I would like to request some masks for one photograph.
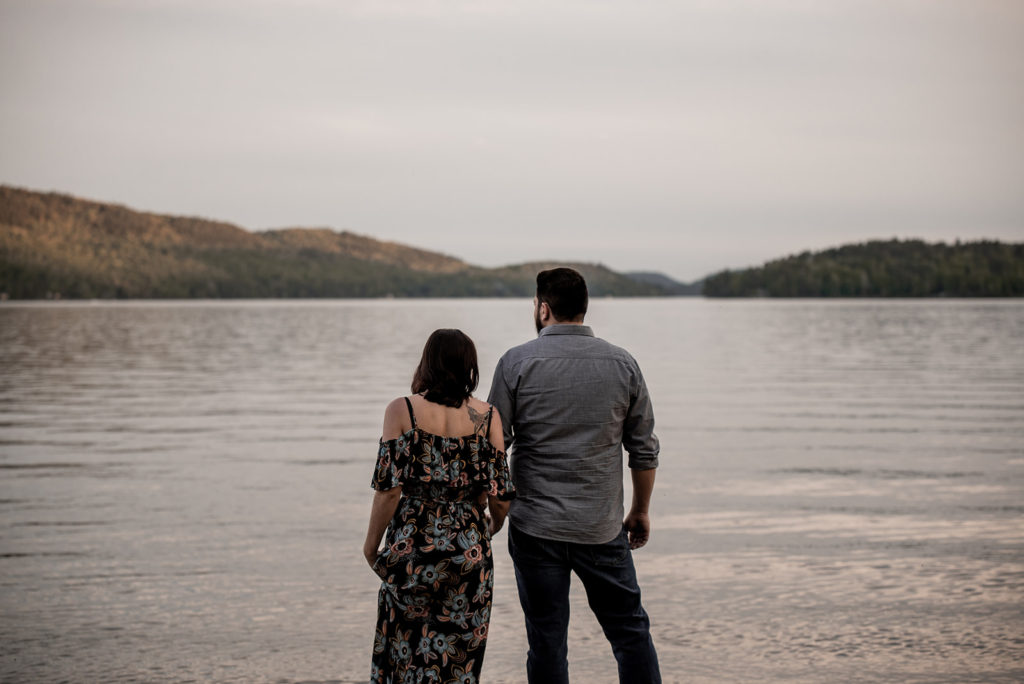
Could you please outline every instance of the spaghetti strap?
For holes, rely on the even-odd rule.
[[[485,436],[489,438],[491,426],[491,420],[493,413],[494,409],[494,405],[491,405],[488,412],[487,417],[487,424]]]
[[[413,410],[412,405],[409,398],[405,396],[405,402],[406,402],[411,421],[412,427],[415,430],[417,426],[415,416]]]

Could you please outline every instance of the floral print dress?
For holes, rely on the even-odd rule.
[[[506,501],[514,496],[505,453],[494,448],[487,439],[493,406],[488,413],[485,433],[461,437],[443,437],[419,429],[407,398],[413,428],[393,440],[381,440],[372,485],[377,491],[403,486],[401,500],[386,533],[385,547],[373,565],[383,581],[378,595],[378,619],[374,642],[370,682],[377,684],[476,684],[481,670],[489,624],[493,578],[491,543],[484,515],[485,505],[478,502],[482,492]]]

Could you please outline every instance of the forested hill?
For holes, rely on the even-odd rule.
[[[1024,295],[1024,243],[1007,243],[984,241],[949,244],[941,243],[932,244],[917,240],[892,240],[850,245],[815,253],[808,252],[769,262],[761,267],[717,273],[706,278],[703,292],[704,296],[833,297],[994,297]]]
[[[454,257],[350,233],[323,229],[295,228],[254,233],[224,222],[140,212],[117,205],[95,202],[55,193],[41,193],[0,185],[0,295],[15,299],[50,298],[133,298],[531,296],[535,290],[535,273],[547,264],[526,264],[495,269],[476,267]],[[582,271],[593,295],[644,296],[675,294],[663,285],[627,277],[600,265],[562,263]]]

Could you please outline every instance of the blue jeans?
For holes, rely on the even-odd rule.
[[[527,671],[530,684],[568,684],[567,637],[570,607],[569,602],[570,573],[574,571],[583,583],[590,606],[610,643],[618,665],[619,681],[623,684],[660,684],[661,680],[656,652],[649,631],[649,618],[642,606],[640,591],[625,529],[613,540],[604,544],[581,544],[543,539],[529,535],[510,524],[508,535],[510,554],[514,563],[520,601],[524,612],[529,646]]]

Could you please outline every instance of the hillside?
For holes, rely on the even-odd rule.
[[[988,241],[929,244],[919,240],[889,240],[850,245],[815,253],[806,252],[770,262],[761,267],[717,273],[706,278],[703,292],[705,296],[832,297],[971,297],[1024,296],[1024,243],[1004,243]]]
[[[531,296],[535,289],[536,263],[492,269],[473,266],[453,257],[351,233],[322,229],[292,228],[254,233],[231,224],[197,218],[160,215],[54,193],[41,193],[0,185],[0,292],[13,299],[53,298],[113,298],[376,297]],[[670,293],[655,283],[639,282],[597,264],[560,264],[574,266],[586,276],[593,296],[656,296]]]

